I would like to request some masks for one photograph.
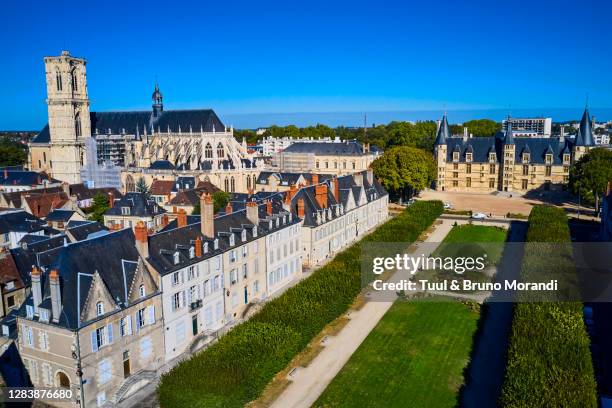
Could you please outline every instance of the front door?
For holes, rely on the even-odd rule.
[[[130,376],[130,366],[129,351],[124,351],[123,354],[123,366],[124,378],[126,378]]]
[[[197,312],[196,314],[192,316],[192,333],[194,336],[197,335],[198,331],[198,317]]]

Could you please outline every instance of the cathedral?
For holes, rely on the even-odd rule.
[[[44,57],[46,77],[48,116],[48,123],[30,143],[29,164],[30,169],[45,172],[58,179],[72,184],[82,182],[80,170],[86,161],[113,164],[122,167],[121,178],[125,190],[129,191],[134,188],[135,180],[142,177],[149,184],[156,179],[173,180],[180,176],[193,176],[202,181],[209,181],[228,191],[245,191],[254,186],[261,163],[247,152],[246,142],[238,143],[233,135],[233,129],[227,129],[212,109],[178,110],[164,110],[163,97],[157,83],[152,96],[152,108],[148,111],[90,112],[90,103],[87,89],[86,60],[71,56],[69,52],[63,51],[60,56]],[[96,141],[97,157],[86,157],[85,142],[90,137]]]
[[[523,194],[530,190],[540,189],[545,190],[564,189],[568,182],[570,166],[591,149],[596,147],[589,110],[585,108],[576,137],[547,137],[535,138],[514,136],[510,120],[505,131],[490,137],[468,137],[467,132],[462,137],[452,136],[445,114],[440,124],[435,142],[435,158],[437,165],[436,191],[486,192],[501,191],[515,192]]]

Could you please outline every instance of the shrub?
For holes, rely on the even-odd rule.
[[[443,212],[442,203],[437,201],[418,201],[394,218],[389,220],[363,239],[340,253],[330,262],[277,298],[269,302],[252,318],[236,327],[215,344],[176,366],[173,370],[163,376],[157,390],[161,407],[241,407],[246,403],[257,398],[276,373],[280,371],[327,325],[347,310],[361,290],[360,242],[413,242]]]
[[[506,373],[499,404],[504,407],[597,407],[596,385],[589,347],[590,342],[582,317],[582,303],[574,301],[560,302],[543,302],[540,296],[540,302],[525,302],[539,295],[521,294],[515,306],[509,344]],[[559,289],[568,292],[577,290],[575,270],[571,258],[570,234],[565,213],[562,209],[548,206],[535,206],[531,211],[521,274],[521,279],[526,282],[543,281],[560,277],[565,287]],[[571,294],[575,300],[576,293]]]

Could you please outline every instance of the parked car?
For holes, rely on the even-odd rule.
[[[444,203],[444,209],[452,209],[452,204],[450,203]]]
[[[485,214],[483,213],[473,213],[471,217],[472,219],[483,220],[488,218],[489,217]]]

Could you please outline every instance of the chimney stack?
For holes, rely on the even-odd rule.
[[[246,204],[246,215],[250,222],[257,226],[259,223],[258,206],[256,202],[254,201],[248,201]]]
[[[33,265],[32,267],[31,276],[32,289],[33,301],[34,313],[38,315],[38,310],[39,306],[42,301],[42,295],[41,280],[40,271],[37,267]]]
[[[114,204],[114,195],[111,190],[111,192],[108,193],[108,204],[109,208],[113,208]]]
[[[312,174],[312,183],[313,185],[318,184],[319,180],[319,178],[318,174]]]
[[[195,241],[194,249],[195,251],[195,256],[199,258],[202,257],[202,239],[198,236]]]
[[[148,245],[148,233],[146,225],[143,221],[138,221],[134,229],[135,237],[135,242],[138,253],[144,258],[146,258],[149,256]]]
[[[229,200],[225,208],[225,214],[231,214],[233,211],[232,205],[230,201]]]
[[[328,184],[323,183],[321,184],[317,184],[315,187],[315,196],[316,200],[321,208],[327,208],[328,206],[327,185]]]
[[[305,215],[305,205],[304,200],[303,198],[299,198],[297,202],[297,216],[302,219],[303,219]]]
[[[187,226],[187,215],[184,209],[180,208],[177,215],[177,224],[178,228],[182,228]]]
[[[339,183],[339,179],[336,177],[330,181],[332,189],[332,192],[334,196],[336,203],[340,203],[340,194]]]
[[[162,216],[162,228],[164,228],[168,225],[169,221],[168,215],[165,212]]]
[[[214,216],[213,201],[212,196],[208,193],[203,193],[200,199],[201,230],[201,234],[209,238],[214,238]]]
[[[50,282],[50,289],[52,308],[52,318],[55,323],[59,322],[62,306],[60,282],[59,274],[57,269],[52,269],[49,276]]]
[[[273,213],[273,209],[272,202],[269,198],[267,201],[266,199],[266,212],[268,215],[272,215]]]

